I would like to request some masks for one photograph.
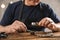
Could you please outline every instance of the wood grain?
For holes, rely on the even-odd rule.
[[[3,39],[2,37],[0,40],[60,40],[60,32],[53,33],[53,36],[50,37],[39,37],[35,35],[31,35],[29,32],[27,33],[27,32],[26,33],[15,33],[15,34],[10,34],[10,35],[9,34],[8,37]],[[39,32],[35,34],[40,34],[40,35],[43,35],[44,33],[43,32]],[[46,34],[46,33],[45,34]]]

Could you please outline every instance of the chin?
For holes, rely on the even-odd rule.
[[[37,3],[33,4],[31,4],[31,6],[35,6],[39,4]]]
[[[32,6],[37,6],[35,5],[29,5]]]
[[[37,6],[39,4],[36,4],[32,6]]]

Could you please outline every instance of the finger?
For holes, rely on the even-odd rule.
[[[45,26],[45,24],[47,20],[45,19],[43,20],[41,25],[44,26]]]
[[[54,21],[50,18],[45,18],[51,23]]]
[[[45,18],[43,19],[39,22],[39,24],[40,26],[44,26],[44,24],[46,20]]]
[[[25,29],[23,25],[20,25],[21,31],[25,32],[26,31],[26,27]]]
[[[17,31],[15,29],[11,29],[11,33],[16,33]]]
[[[18,24],[23,26],[23,27],[27,29],[26,25],[22,22],[19,22]]]
[[[17,30],[19,29],[19,25],[13,25],[9,28]]]
[[[22,26],[27,30],[27,26],[23,23],[22,22]]]
[[[41,26],[41,21],[37,24],[40,26]]]
[[[47,19],[44,24],[45,27],[50,23]]]
[[[37,24],[40,26],[42,26],[42,21],[44,20],[42,20]]]
[[[19,32],[22,32],[22,29],[20,25],[17,31],[17,32],[21,33]]]
[[[53,27],[53,25],[51,23],[46,26],[50,29],[54,28]]]
[[[17,20],[16,19],[13,23],[13,25],[15,25],[19,24],[19,21]]]

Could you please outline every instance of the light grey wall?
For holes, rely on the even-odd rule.
[[[59,17],[60,15],[60,0],[41,0],[41,1],[50,5],[50,6]]]
[[[1,20],[6,9],[9,3],[13,3],[17,1],[20,1],[18,0],[0,0],[0,19]],[[3,8],[1,6],[2,6],[6,6]]]
[[[51,9],[52,7],[54,11],[59,17],[60,15],[60,0],[41,0],[41,1],[50,5],[51,7]],[[0,0],[0,19],[0,21],[2,17],[6,8],[7,8],[8,4],[11,3],[18,1],[20,0]],[[3,3],[3,7],[5,4],[5,7],[3,8],[1,7],[2,5]]]

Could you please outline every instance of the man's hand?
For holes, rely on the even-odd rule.
[[[18,31],[23,31],[24,33],[27,29],[26,25],[22,22],[15,20],[17,21],[15,21],[10,25],[5,27],[5,32],[8,33],[14,33]]]
[[[4,27],[2,26],[0,26],[0,33],[2,32],[6,32],[4,30]]]
[[[45,17],[47,18],[43,18],[38,24],[40,26],[44,26],[45,27],[53,30],[57,30],[56,26],[57,26],[51,18]]]

